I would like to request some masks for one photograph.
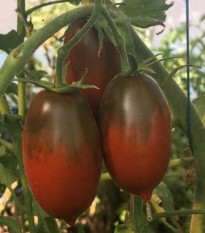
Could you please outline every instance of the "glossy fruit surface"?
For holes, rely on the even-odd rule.
[[[85,84],[89,84],[97,86],[100,89],[88,89],[82,90],[82,92],[88,101],[93,111],[95,116],[98,114],[100,101],[103,94],[105,88],[110,79],[111,79],[117,74],[121,72],[121,63],[119,54],[114,46],[105,34],[104,35],[102,49],[100,46],[98,35],[98,31],[93,27],[72,49],[69,54],[65,61],[70,61],[70,63],[67,72],[66,79],[67,83],[78,82],[85,72],[86,68],[89,70],[84,81]],[[65,43],[75,35],[85,23],[80,20],[66,36],[64,42]]]
[[[134,194],[139,195],[142,199],[146,200],[150,199],[153,190],[159,183],[162,179],[166,171],[170,156],[171,132],[171,121],[169,109],[166,100],[156,82],[151,77],[141,74],[136,77],[118,77],[110,81],[105,91],[100,109],[100,129],[102,137],[105,161],[109,172],[119,187],[128,192]]]
[[[102,155],[99,135],[93,115],[86,101],[79,92],[75,92],[68,94],[58,94],[47,91],[42,91],[34,98],[30,106],[23,132],[23,159],[26,175],[31,189],[38,202],[45,211],[53,217],[63,219],[71,225],[75,222],[76,218],[88,208],[96,194],[101,172]]]

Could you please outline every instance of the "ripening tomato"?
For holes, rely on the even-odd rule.
[[[129,193],[139,195],[142,199],[146,200],[150,199],[153,190],[159,183],[162,179],[166,171],[169,161],[170,155],[171,133],[171,119],[169,109],[165,98],[156,82],[151,77],[141,74],[135,77],[119,77],[112,79],[105,90],[100,109],[99,123],[103,144],[105,162],[110,173],[114,180],[121,188]]]
[[[47,213],[56,218],[63,219],[70,225],[74,224],[76,218],[88,208],[96,194],[101,172],[102,155],[99,135],[93,115],[87,103],[80,93],[76,91],[68,94],[59,94],[48,91],[42,91],[35,97],[30,105],[23,132],[22,144],[23,152],[23,160],[25,168],[25,172],[31,189],[36,199],[40,205]]]
[[[72,49],[67,57],[64,62],[70,61],[66,76],[67,83],[78,82],[85,72],[86,68],[89,70],[84,81],[85,84],[89,84],[97,86],[100,89],[87,89],[81,90],[84,95],[88,101],[92,109],[95,116],[98,114],[100,102],[105,88],[110,79],[111,79],[117,74],[121,72],[121,65],[120,56],[117,50],[105,34],[104,35],[102,48],[100,48],[99,40],[98,35],[98,31],[93,27]],[[80,29],[84,25],[84,21],[79,21],[73,28],[65,37],[64,43],[67,43]]]

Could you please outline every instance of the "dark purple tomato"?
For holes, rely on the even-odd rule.
[[[77,217],[87,209],[95,197],[100,177],[101,171],[102,156],[99,135],[93,115],[86,101],[79,92],[74,92],[67,94],[59,94],[48,91],[42,91],[35,97],[30,105],[23,132],[22,144],[23,150],[23,160],[27,179],[34,196],[42,208],[50,215],[56,218],[63,219],[70,225],[74,224]]]
[[[138,195],[145,200],[149,200],[153,190],[159,183],[162,179],[167,169],[170,157],[171,137],[171,121],[170,112],[167,103],[163,94],[156,82],[149,76],[141,74],[134,77],[119,77],[112,79],[105,90],[100,109],[100,118],[99,122],[103,145],[104,153],[104,158],[109,172],[118,186],[127,192]]]
[[[95,116],[98,114],[100,102],[105,88],[108,82],[117,74],[121,72],[121,63],[119,54],[117,50],[105,34],[104,33],[103,45],[101,49],[100,47],[98,35],[98,31],[93,27],[72,49],[69,54],[65,61],[70,61],[70,63],[67,71],[66,80],[69,84],[73,82],[79,81],[85,72],[86,68],[88,69],[87,75],[84,81],[85,84],[89,84],[97,86],[100,89],[86,89],[82,90],[83,95],[85,96],[89,103],[92,109]],[[84,25],[84,21],[79,21],[73,28],[65,37],[64,43],[67,43],[80,29]]]

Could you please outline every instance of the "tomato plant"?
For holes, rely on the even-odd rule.
[[[67,57],[66,56],[65,62],[70,62],[68,68],[66,75],[66,79],[67,83],[77,82],[84,75],[86,68],[88,71],[84,83],[94,85],[100,89],[85,89],[81,91],[87,99],[90,104],[95,116],[96,116],[99,110],[100,101],[107,83],[111,79],[117,74],[121,71],[121,66],[120,57],[116,47],[112,43],[106,35],[107,34],[103,33],[103,41],[102,48],[100,45],[97,28],[93,27],[89,31],[72,49]],[[84,21],[79,21],[72,29],[71,31],[66,34],[65,38],[64,43],[67,43],[80,29],[84,25]]]
[[[161,51],[163,63],[156,61],[157,59],[141,38],[148,27],[156,25],[164,26],[166,16],[165,12],[174,3],[166,4],[164,0],[153,1],[139,0],[106,1],[96,0],[36,1],[40,5],[29,5],[29,1],[17,0],[17,28],[4,35],[0,34],[0,49],[8,54],[0,70],[0,124],[2,136],[0,142],[0,225],[8,228],[9,233],[28,232],[32,233],[89,232],[95,233],[156,232],[184,232],[197,233],[204,233],[205,229],[205,167],[204,163],[205,139],[205,129],[200,117],[204,115],[200,106],[204,107],[204,98],[200,98],[195,104],[197,108],[193,107],[184,93],[188,87],[184,86],[185,74],[179,76],[181,81],[177,83],[175,78],[171,79],[181,67],[184,59],[166,59],[170,52],[170,48]],[[113,180],[104,168],[100,179],[101,157],[101,144],[95,122],[87,104],[81,94],[87,99],[98,121],[98,108],[106,85],[111,79],[104,96],[100,113],[101,129],[105,161]],[[145,74],[134,77],[137,65],[142,70],[152,71],[152,75],[159,85],[167,99],[174,122],[172,130],[172,147],[171,160],[163,181],[158,184],[163,177],[169,161],[170,143],[170,115],[164,97],[155,82]],[[194,52],[200,64],[203,59],[199,59],[199,51],[202,56],[204,44],[201,39],[193,41]],[[200,88],[200,92],[194,92],[197,96],[202,94],[204,87],[197,85],[204,73],[202,68],[202,72],[196,72],[198,81],[192,76],[193,90]],[[98,184],[100,184],[97,195],[89,210],[72,227],[65,223],[62,219],[70,224],[74,223],[76,218],[88,208],[96,193]],[[177,40],[169,39],[163,46],[167,47],[171,40],[176,45],[178,38],[182,39],[185,34],[181,29],[179,33],[174,30]],[[148,200],[154,187],[155,188],[149,202],[151,209],[145,213],[146,205],[142,199]],[[66,27],[73,26],[72,30],[68,31],[63,46],[61,40]],[[37,95],[32,86],[34,84],[46,90]],[[16,116],[10,111],[14,104],[18,106],[18,112]],[[34,197],[51,217],[39,209]],[[88,72],[83,84],[81,78],[87,68]],[[26,118],[27,106],[34,97]],[[113,179],[125,192],[114,186]],[[112,78],[118,73],[126,78]],[[62,75],[67,68],[66,83]],[[27,176],[32,192],[28,189]],[[101,89],[89,89],[94,85]],[[27,118],[24,128],[22,145],[22,130]],[[134,26],[143,28],[140,32]],[[70,65],[63,66],[67,60]]]
[[[66,94],[58,94],[48,91],[42,91],[33,100],[30,106],[23,132],[22,146],[23,148],[23,157],[26,175],[33,194],[43,209],[50,215],[64,220],[71,225],[75,222],[76,218],[88,208],[96,194],[101,171],[101,150],[99,136],[92,113],[83,97],[77,92]]]
[[[105,91],[100,109],[100,130],[102,137],[105,161],[111,175],[120,188],[130,193],[139,195],[145,200],[150,200],[152,191],[159,183],[162,179],[167,169],[170,156],[171,136],[171,119],[169,109],[165,98],[156,82],[148,75],[141,74],[133,77],[118,77],[110,81]]]

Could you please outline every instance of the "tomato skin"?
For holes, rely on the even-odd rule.
[[[23,159],[26,175],[31,189],[36,199],[42,208],[50,215],[56,218],[64,219],[70,225],[74,224],[76,218],[88,208],[96,194],[101,172],[102,156],[99,133],[95,123],[94,118],[88,105],[80,93],[76,92],[68,94],[58,94],[47,91],[42,91],[34,98],[30,106],[23,132],[22,144],[23,152]]]
[[[155,81],[151,77],[141,74],[136,77],[129,77],[125,78],[121,77],[114,78],[108,85],[103,96],[99,117],[100,131],[102,138],[104,153],[104,158],[109,172],[118,186],[127,192],[138,195],[145,200],[149,200],[153,190],[159,183],[162,179],[167,169],[170,157],[171,137],[171,119],[169,109],[165,99],[160,89]]]
[[[90,84],[96,86],[101,89],[86,89],[82,90],[83,95],[85,96],[89,103],[92,109],[95,116],[97,116],[99,109],[100,102],[105,88],[110,79],[111,79],[117,74],[121,72],[121,63],[120,56],[117,50],[105,34],[104,33],[103,44],[101,51],[100,47],[97,30],[93,27],[72,49],[67,57],[64,62],[70,61],[70,63],[66,75],[66,80],[69,84],[73,82],[79,81],[85,72],[86,68],[89,70],[84,81],[85,84]],[[65,37],[64,43],[67,43],[80,29],[84,25],[84,21],[79,21],[73,28]]]

